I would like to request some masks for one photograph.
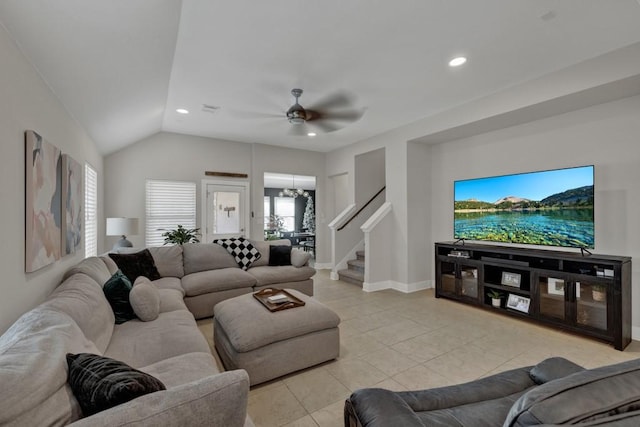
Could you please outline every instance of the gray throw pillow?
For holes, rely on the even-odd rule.
[[[301,267],[307,264],[311,257],[311,254],[308,252],[294,248],[291,252],[291,264],[295,267]]]
[[[150,375],[135,369],[124,363],[110,358],[88,353],[66,354],[68,369],[68,382],[80,406],[85,417],[127,402],[143,395],[167,389],[161,381]]]
[[[158,289],[145,276],[139,276],[136,280],[132,289],[129,295],[130,303],[137,317],[141,320],[145,322],[154,320],[158,318],[160,310],[160,295]]]

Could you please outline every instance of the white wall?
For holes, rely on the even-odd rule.
[[[252,144],[161,132],[105,157],[105,216],[140,217],[140,236],[127,236],[134,246],[144,246],[145,208],[145,180],[151,179],[181,180],[195,182],[197,187],[197,224],[200,224],[201,203],[200,199],[202,179],[212,179],[204,175],[205,171],[247,173],[249,179],[219,178],[234,181],[249,181],[251,185],[251,209],[254,215],[251,219],[251,238],[263,240],[263,218],[264,172],[272,172],[323,177],[325,154],[315,152],[256,144]],[[327,236],[326,217],[324,210],[325,181],[317,179],[316,198],[317,253],[316,262],[328,262],[329,254],[326,242]],[[106,250],[112,246],[117,237],[108,237],[102,249]]]
[[[82,164],[88,162],[97,170],[99,179],[99,195],[102,194],[103,161],[93,142],[79,125],[70,116],[35,70],[24,57],[1,25],[0,28],[0,56],[2,63],[0,71],[0,157],[2,164],[0,171],[0,221],[3,225],[3,245],[0,245],[0,270],[2,274],[0,285],[0,333],[4,332],[19,316],[41,302],[58,285],[65,270],[84,258],[84,245],[79,253],[67,256],[55,263],[33,273],[25,274],[25,151],[24,130],[34,130],[50,142]],[[102,223],[102,197],[99,201],[99,219]],[[98,227],[99,236],[104,233],[104,227]],[[103,245],[100,238],[98,244]]]
[[[355,197],[355,205],[359,208],[369,201],[373,196],[385,186],[385,149],[382,148],[361,154],[356,155],[354,160],[355,176],[354,181]]]
[[[145,243],[145,183],[147,179],[163,179],[195,182],[197,202],[196,211],[198,228],[201,223],[200,215],[201,211],[201,180],[209,177],[205,176],[205,171],[233,172],[251,174],[251,144],[226,141],[164,132],[161,132],[105,157],[105,217],[135,217],[140,219],[140,235],[127,237],[135,247],[143,247]],[[103,249],[107,250],[112,247],[118,237],[107,237]],[[232,179],[238,181],[248,181],[245,179]]]
[[[595,246],[594,253],[633,256],[632,279],[633,287],[632,324],[640,328],[640,224],[638,212],[640,212],[640,95],[502,130],[429,147],[431,158],[430,188],[431,235],[433,241],[451,240],[453,235],[453,180],[593,164],[595,168]],[[433,248],[429,256],[431,276],[434,270]]]

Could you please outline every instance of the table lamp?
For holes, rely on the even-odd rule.
[[[132,243],[126,239],[127,235],[138,235],[138,218],[119,218],[107,218],[106,227],[106,235],[111,236],[121,236],[121,239],[116,242],[113,247],[113,250],[123,247],[133,247]]]

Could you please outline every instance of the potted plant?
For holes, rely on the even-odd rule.
[[[486,294],[490,297],[492,301],[492,306],[496,308],[500,308],[501,304],[501,299],[503,295],[502,293],[496,290],[491,290]]]
[[[597,302],[605,301],[606,299],[606,286],[601,284],[594,284],[591,286],[592,292],[592,297],[594,301],[599,301]]]
[[[265,240],[276,240],[281,238],[280,234],[284,228],[284,220],[281,216],[277,215],[271,215],[268,225],[268,230],[265,230]]]
[[[174,244],[181,245],[185,243],[199,243],[198,235],[200,235],[199,228],[189,229],[184,228],[182,225],[178,225],[177,229],[165,232],[161,236],[165,237],[164,244]]]

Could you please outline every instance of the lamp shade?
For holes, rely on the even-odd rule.
[[[106,227],[106,235],[111,236],[117,236],[138,235],[138,218],[107,218]]]

